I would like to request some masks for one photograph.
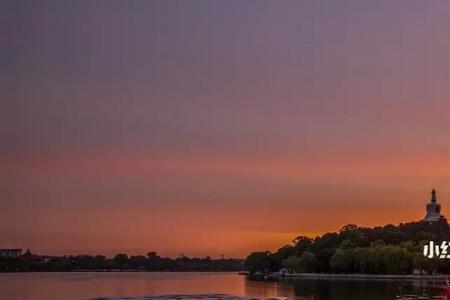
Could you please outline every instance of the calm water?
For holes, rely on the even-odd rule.
[[[120,273],[30,273],[0,274],[0,299],[5,300],[69,300],[90,299],[98,297],[130,297],[172,294],[222,293],[243,296],[266,298],[277,296],[285,296],[293,299],[324,300],[390,300],[394,299],[400,285],[404,294],[414,293],[419,295],[424,291],[437,296],[439,283],[423,282],[364,281],[334,280],[315,280],[309,279],[283,280],[276,282],[251,281],[234,273],[132,273],[122,272]]]

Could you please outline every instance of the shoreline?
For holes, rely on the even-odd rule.
[[[250,274],[244,271],[202,271],[198,270],[194,271],[150,271],[131,269],[127,270],[113,269],[97,269],[93,270],[85,269],[81,269],[77,270],[57,271],[42,270],[30,271],[13,271],[9,272],[1,271],[0,274],[13,274],[52,273],[232,273],[241,276],[247,276],[250,278],[255,278],[259,277],[269,279],[294,279],[298,278],[305,279],[349,279],[372,280],[418,280],[416,281],[425,280],[445,280],[450,277],[450,275],[444,274],[439,274],[431,275],[427,274],[417,275],[401,275],[379,274],[350,274],[328,273],[286,273],[282,275],[277,272],[273,273],[259,274]]]
[[[280,279],[287,278],[285,279],[292,278],[317,279],[350,279],[373,280],[436,280],[445,280],[450,277],[450,276],[445,274],[425,275],[427,274],[419,275],[400,275],[378,274],[349,274],[327,273],[288,273],[283,275],[277,273],[268,275],[269,278],[276,278]]]
[[[109,270],[105,269],[81,269],[77,270],[70,270],[58,271],[46,270],[24,271],[0,271],[0,274],[20,274],[20,273],[24,274],[29,273],[27,274],[38,273],[230,273],[237,274],[241,271],[229,271],[225,270],[221,271],[213,270],[203,270],[187,271],[183,270],[171,271],[151,271],[131,269],[127,270],[113,269]]]

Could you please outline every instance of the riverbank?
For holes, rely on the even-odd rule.
[[[237,271],[231,270],[233,271],[227,270],[224,271],[220,270],[165,270],[159,271],[136,269],[75,269],[71,270],[27,270],[23,271],[19,270],[15,271],[0,271],[0,274],[5,274],[24,273],[22,274],[31,273],[228,273],[240,275],[249,275],[244,271]]]
[[[269,274],[268,277],[277,278],[298,278],[321,279],[351,279],[374,280],[445,280],[450,277],[449,275],[444,274],[426,275],[428,274],[416,275],[400,275],[378,274],[349,274],[327,273],[286,273],[283,275],[278,273]]]

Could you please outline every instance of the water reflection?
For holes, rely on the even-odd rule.
[[[282,297],[294,298],[295,294],[295,287],[292,282],[284,281],[258,281],[245,279],[245,292],[243,293],[245,296],[261,298]]]
[[[245,281],[245,294],[254,296],[259,295],[264,297],[283,296],[294,299],[323,300],[389,300],[395,299],[396,295],[400,294],[405,295],[409,294],[420,295],[424,293],[431,295],[441,295],[442,291],[441,282],[419,281],[385,281],[347,280],[307,279],[286,279],[275,282],[265,282]]]
[[[428,294],[438,295],[441,282],[428,282],[364,281],[338,280],[286,279],[278,281],[253,281],[233,273],[130,273],[124,272],[116,273],[32,273],[0,274],[0,298],[11,300],[83,300],[101,297],[128,297],[149,296],[171,294],[193,294],[218,293],[259,298],[263,299],[272,297],[281,296],[299,300],[393,300],[398,293],[400,285],[402,294],[421,294],[424,288]]]

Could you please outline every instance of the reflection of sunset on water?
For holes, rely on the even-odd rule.
[[[17,274],[0,274],[2,296],[8,299],[18,300],[29,299],[91,299],[111,296],[110,300],[115,300],[121,297],[131,300],[146,300],[150,297],[165,295],[189,295],[193,298],[199,294],[224,294],[237,296],[250,298],[267,299],[274,297],[288,297],[288,299],[311,300],[359,300],[364,299],[385,300],[393,300],[400,284],[405,294],[418,294],[425,290],[430,293],[437,294],[439,290],[439,283],[420,281],[411,282],[383,281],[342,280],[289,279],[277,281],[251,281],[234,273],[211,273],[169,272],[159,273],[131,272],[83,273],[72,272],[70,273],[39,273]]]

